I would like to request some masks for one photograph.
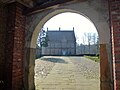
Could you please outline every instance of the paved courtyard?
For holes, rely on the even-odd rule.
[[[64,57],[50,56],[46,56],[36,60],[35,63],[35,80],[36,90],[100,90],[99,73],[99,63],[92,61],[83,57]]]

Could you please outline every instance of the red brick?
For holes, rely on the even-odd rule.
[[[118,63],[115,63],[115,67],[116,71],[120,71],[120,60],[117,60]],[[120,74],[120,73],[119,72],[119,74]]]
[[[120,79],[119,81],[120,77],[120,19],[118,18],[120,15],[120,0],[109,0],[110,6],[109,4],[110,8],[110,12],[111,20],[110,22],[112,23],[111,27],[112,26],[111,28],[112,32],[111,31],[112,35],[111,33],[112,37],[112,46],[113,60],[114,61],[113,64],[113,68],[114,72],[113,70],[114,74],[114,90],[120,90]]]
[[[120,80],[116,80],[116,90],[120,90]]]
[[[8,82],[8,87],[5,89],[8,90],[9,87],[9,89],[10,90],[11,90],[10,88],[12,88],[12,90],[17,90],[22,90],[22,86],[20,85],[23,85],[23,64],[24,47],[25,31],[25,17],[26,16],[22,15],[23,10],[23,6],[19,4],[19,5],[15,3],[12,3],[7,5],[7,26],[8,24],[7,28],[6,47],[6,57],[7,55],[6,60],[7,62],[5,63],[9,63],[6,66],[6,72],[10,72],[9,73],[6,77],[9,77],[5,80]],[[12,79],[12,80],[9,79],[13,78]]]

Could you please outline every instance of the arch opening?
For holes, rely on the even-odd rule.
[[[84,15],[79,12],[74,10],[68,9],[61,9],[59,10],[55,10],[54,12],[50,13],[47,15],[42,19],[40,21],[36,27],[32,35],[30,46],[30,48],[36,48],[36,44],[37,38],[38,35],[40,30],[41,30],[44,25],[48,20],[56,15],[61,14],[59,13],[70,12],[76,13],[82,15]],[[103,44],[109,43],[109,32],[106,36],[103,32],[103,35],[99,29],[100,25],[101,26],[100,24],[98,28],[97,25],[96,25],[100,39],[100,45],[102,45],[103,46],[102,51],[100,48],[100,52],[101,50],[102,52],[104,47],[105,53],[106,54],[107,54],[106,45],[105,46]],[[34,78],[34,74],[32,74],[32,78]],[[32,64],[34,64],[32,61],[31,65],[33,65],[34,68],[34,65]],[[97,23],[93,22],[95,26],[95,24]],[[33,84],[34,86],[34,82],[32,82]],[[108,60],[108,57],[104,57],[107,58]],[[107,60],[106,64],[108,62]],[[85,14],[84,16],[86,17]],[[90,18],[89,20],[91,21]],[[29,80],[31,77],[30,75],[30,77]],[[105,26],[104,28],[106,28]]]
[[[46,56],[47,55],[48,57],[43,57],[41,59],[37,59],[36,63],[37,62],[35,67],[35,71],[36,73],[35,73],[36,77],[35,76],[36,88],[39,89],[41,85],[39,85],[40,83],[39,82],[41,80],[41,81],[46,81],[41,78],[41,77],[48,77],[43,75],[47,75],[48,72],[50,71],[48,71],[46,72],[44,71],[45,68],[48,68],[47,66],[44,65],[42,66],[42,65],[38,65],[38,61],[40,63],[40,62],[42,63],[43,62],[48,64],[52,62],[45,62],[45,61],[52,61],[50,59],[52,59],[54,61],[54,60],[56,61],[55,59],[56,59],[55,56],[58,56],[57,59],[59,63],[58,57],[59,59],[62,59],[61,61],[64,61],[64,63],[66,62],[66,63],[69,63],[65,60],[65,57],[60,57],[64,55],[67,55],[68,56],[68,55],[70,56],[73,55],[76,56],[77,55],[79,56],[80,55],[81,56],[82,55],[83,56],[83,55],[91,55],[92,56],[94,55],[95,56],[96,54],[99,54],[98,50],[97,53],[91,51],[93,51],[93,49],[92,46],[94,47],[94,46],[96,46],[96,45],[90,45],[91,47],[89,48],[90,50],[88,50],[88,44],[87,43],[88,43],[88,41],[84,42],[84,44],[83,44],[83,42],[79,42],[79,41],[82,41],[80,40],[83,37],[83,35],[78,35],[82,33],[82,34],[86,34],[86,36],[84,35],[84,39],[90,37],[91,39],[91,41],[93,36],[91,35],[93,34],[96,35],[96,37],[94,37],[96,39],[97,38],[97,32],[95,26],[93,24],[91,24],[91,21],[87,19],[86,17],[82,16],[80,14],[72,13],[72,12],[64,12],[64,13],[58,14],[52,17],[51,19],[50,19],[45,23],[45,25],[43,26],[45,28],[45,31],[46,31],[46,35],[47,33],[50,34],[51,33],[54,38],[58,38],[58,37],[54,36],[54,33],[57,34],[57,36],[58,36],[58,33],[62,33],[63,32],[64,35],[67,35],[65,33],[71,32],[70,31],[73,31],[75,33],[75,37],[77,33],[79,33],[77,36],[82,36],[82,37],[79,37],[79,39],[77,40],[78,47],[76,48],[76,45],[75,45],[75,49],[76,49],[74,54],[72,53],[71,54],[70,53],[68,54],[68,51],[71,51],[72,52],[71,50],[68,50],[68,47],[65,48],[61,46],[61,49],[59,48],[59,50],[57,51],[55,50],[57,47],[53,47],[53,46],[55,46],[55,45],[53,45],[53,44],[57,44],[58,47],[58,44],[59,42],[57,43],[57,41],[59,41],[59,40],[57,40],[55,42],[53,42],[53,39],[52,42],[50,46],[44,48],[40,46],[42,50],[41,50],[43,55],[43,49],[46,49],[44,50],[44,55],[41,56],[44,56],[44,55]],[[72,17],[74,17],[74,21],[73,20],[71,20],[67,22],[64,21],[62,22],[63,26],[62,25],[59,27],[59,29],[57,29],[58,27],[55,28],[55,27],[52,28],[50,26],[52,26],[53,24],[54,23],[55,26],[57,26],[57,24],[55,25],[55,23],[59,22],[59,23],[61,23],[60,21],[60,17],[59,16],[62,15],[63,16],[63,14],[64,14],[65,17],[65,14],[66,14],[66,18],[63,19],[66,19],[66,20],[71,19]],[[96,71],[97,72],[96,75],[93,75],[91,77],[93,77],[93,78],[97,78],[96,83],[98,81],[98,83],[95,85],[94,86],[98,86],[93,88],[95,88],[99,90],[99,81],[101,81],[99,80],[99,73],[98,72],[99,72],[99,65],[96,65],[96,69],[98,70]],[[85,46],[84,44],[86,44],[86,46],[87,48],[85,48],[85,51],[83,53],[80,53],[80,52],[76,52],[77,48],[79,48],[82,45],[82,46]],[[49,25],[46,25],[48,23],[54,18],[56,19],[55,17],[58,17],[59,18],[59,20],[56,22],[53,20],[53,22],[50,24]],[[41,71],[40,72],[37,70],[38,69],[38,66],[40,66],[39,68],[46,67]],[[72,23],[71,24],[69,23],[68,26],[66,24],[71,21],[74,22],[75,24],[74,25],[72,25]],[[79,28],[79,30],[86,30],[85,32],[77,32]],[[82,26],[82,25],[85,27],[88,26],[87,28],[82,28],[82,27],[81,28],[76,26]],[[86,30],[88,28],[90,29],[90,25],[91,27],[93,26],[94,28],[91,29],[91,30]],[[68,29],[70,26],[74,26],[74,28],[71,27],[71,30]],[[60,41],[62,43],[62,41],[64,41],[64,39],[63,38],[59,38],[60,39],[62,40]],[[75,23],[76,20],[82,21],[80,22]],[[71,17],[70,18],[68,17],[68,15],[71,15]],[[41,33],[43,33],[44,30],[43,30],[43,28],[42,28],[42,32]],[[86,74],[87,77],[90,77],[89,75]],[[44,82],[45,85],[47,83],[48,84],[48,82]],[[69,44],[67,45],[68,42],[65,45],[67,45],[67,46],[71,44]],[[38,77],[38,73],[41,77]],[[49,67],[49,68],[54,67],[50,65],[51,67]],[[66,25],[67,27],[62,27]],[[98,43],[97,41],[93,41],[95,42]],[[91,42],[89,42],[89,44],[91,44]],[[78,23],[78,25],[75,25],[76,24]],[[42,37],[39,37],[39,39]],[[58,52],[58,51],[61,51],[61,52]],[[56,62],[54,62],[54,65]],[[93,84],[94,82],[91,82]],[[75,19],[76,16],[77,18]],[[63,22],[65,22],[64,24]],[[84,25],[83,23],[85,23]],[[94,30],[92,31],[92,29]],[[50,37],[50,39],[52,38]],[[38,39],[37,41],[39,41]],[[72,48],[71,46],[70,48]],[[54,50],[53,48],[55,48]],[[63,50],[64,52],[62,52]],[[83,72],[85,74],[85,72]],[[40,75],[39,73],[41,73]],[[40,80],[39,78],[41,78]],[[51,86],[53,85],[51,84]],[[51,30],[48,30],[51,29]],[[47,35],[50,36],[50,35]],[[49,40],[49,37],[48,37]],[[52,47],[51,47],[52,44]],[[95,72],[94,70],[93,71]],[[53,78],[53,77],[50,77]],[[81,17],[79,18],[79,17]],[[69,18],[67,19],[67,18]],[[89,21],[87,22],[87,21]],[[87,25],[87,24],[89,24]],[[74,29],[72,30],[72,29]],[[87,33],[87,32],[89,32]],[[40,34],[40,35],[42,35]],[[80,44],[82,44],[80,45]],[[45,52],[45,51],[47,51]],[[88,52],[88,51],[90,51]],[[54,56],[54,55],[56,55]],[[44,60],[46,60],[44,61]],[[58,76],[58,77],[60,77]],[[54,83],[56,83],[54,82]],[[79,19],[80,19],[80,20]],[[87,22],[87,23],[86,23]],[[89,22],[89,23],[88,22]],[[82,25],[81,24],[82,24]],[[85,24],[86,24],[86,25]],[[48,28],[49,27],[49,28]],[[68,28],[67,27],[68,27]],[[68,29],[68,30],[67,29]],[[77,29],[77,30],[76,29]],[[93,33],[94,32],[94,33]],[[71,36],[72,37],[72,36]],[[70,38],[70,37],[69,37]],[[76,40],[76,39],[75,39]],[[51,41],[51,40],[50,40]],[[90,40],[89,40],[90,41]],[[75,42],[76,42],[76,41]],[[65,43],[65,42],[64,42]],[[73,42],[74,43],[74,42]],[[49,43],[50,44],[50,43]],[[92,43],[93,44],[93,43]],[[95,44],[95,43],[94,43]],[[61,44],[62,45],[62,44]],[[37,47],[38,47],[38,46]],[[62,48],[63,48],[63,49]],[[95,48],[94,49],[95,49]],[[96,49],[97,49],[97,48]],[[81,50],[80,51],[81,51]],[[74,52],[74,51],[73,52]],[[64,53],[65,52],[65,53]],[[50,58],[51,57],[51,58]],[[80,58],[79,58],[80,59]],[[41,61],[40,61],[41,60]],[[42,60],[43,60],[43,61]],[[74,61],[73,61],[74,62]],[[92,70],[91,71],[92,71]],[[39,73],[38,72],[39,72]],[[56,77],[56,76],[55,76]],[[57,82],[56,82],[57,83]],[[81,82],[82,83],[82,82]],[[45,88],[45,87],[44,88]]]

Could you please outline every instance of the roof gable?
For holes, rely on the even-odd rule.
[[[75,36],[74,31],[62,31],[58,30],[60,31],[47,31],[47,33],[49,41],[56,41],[56,42],[60,41],[58,42],[63,41],[67,41],[65,40],[70,41],[71,41],[75,42],[76,40]]]

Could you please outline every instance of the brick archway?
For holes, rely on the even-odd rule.
[[[94,24],[96,27],[97,28],[100,39],[100,54],[101,52],[100,56],[101,62],[100,61],[101,73],[100,78],[101,82],[101,86],[100,84],[102,90],[107,90],[105,89],[111,90],[113,87],[111,81],[112,83],[112,66],[111,68],[112,62],[111,57],[111,53],[107,53],[112,51],[111,50],[110,44],[111,46],[110,39],[110,32],[109,27],[105,20],[101,24],[101,20],[98,24],[98,21],[97,23],[98,17],[96,21],[94,21],[94,18],[90,18],[90,19],[87,17],[92,15],[87,14],[87,16],[86,16],[78,11],[70,9],[57,9],[52,11],[48,13],[47,13],[45,17],[43,17],[40,19],[38,19],[37,17],[36,22],[38,22],[38,25],[37,23],[34,31],[33,29],[33,33],[31,37],[31,41],[29,43],[29,48],[30,46],[29,51],[30,49],[29,54],[30,52],[29,57],[30,57],[29,60],[30,61],[29,64],[29,69],[30,73],[28,75],[28,83],[29,81],[28,85],[29,89],[32,90],[34,87],[35,89],[34,82],[34,69],[35,63],[34,65],[35,55],[36,43],[37,37],[40,31],[45,23],[46,22],[51,18],[56,15],[62,13],[66,12],[70,12],[77,13],[86,17],[87,18],[90,20],[93,20],[95,24]],[[93,13],[93,15],[97,14],[95,13],[97,12]]]
[[[7,88],[4,90],[23,90],[21,89],[29,90],[33,90],[35,89],[34,82],[34,61],[35,57],[33,55],[35,52],[35,48],[31,41],[34,41],[32,37],[36,34],[33,34],[35,29],[39,22],[45,24],[42,22],[40,22],[44,17],[45,16],[54,11],[58,9],[68,9],[77,11],[82,13],[89,17],[92,22],[93,20],[93,22],[97,28],[99,35],[102,35],[106,37],[104,37],[100,36],[101,40],[100,38],[101,44],[100,42],[101,49],[100,47],[101,55],[101,90],[120,90],[120,67],[119,69],[120,64],[120,55],[119,57],[120,51],[120,39],[119,35],[120,25],[120,10],[119,5],[120,1],[118,0],[108,0],[109,4],[105,4],[105,5],[109,5],[109,9],[105,9],[101,7],[99,8],[100,3],[98,1],[96,4],[91,2],[86,2],[87,0],[85,2],[75,3],[74,3],[67,5],[63,5],[59,7],[54,7],[53,9],[49,9],[39,13],[37,13],[33,15],[25,15],[23,14],[25,6],[19,3],[11,2],[6,5],[1,5],[0,3],[0,23],[1,32],[0,41],[2,42],[0,45],[0,59],[1,57],[0,68],[2,74],[0,74],[0,78],[3,83],[5,88]],[[109,16],[104,12],[109,12]],[[111,53],[111,48],[112,50],[112,56]],[[96,1],[98,0],[94,0],[92,1]],[[114,85],[114,89],[113,89],[113,85]],[[27,24],[26,26],[24,25]]]

